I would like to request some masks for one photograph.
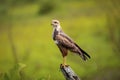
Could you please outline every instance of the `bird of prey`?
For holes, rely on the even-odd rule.
[[[52,20],[51,26],[52,24],[53,28],[53,35],[52,36],[54,41],[58,47],[62,54],[63,58],[63,62],[62,66],[66,66],[67,65],[66,62],[66,57],[68,53],[68,50],[72,52],[78,54],[85,62],[89,57],[90,59],[90,56],[76,44],[70,37],[63,32],[61,28],[60,23],[58,20]]]

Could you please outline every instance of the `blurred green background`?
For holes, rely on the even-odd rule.
[[[50,0],[0,0],[0,80],[64,80],[64,77],[60,71],[59,67],[62,62],[62,57],[60,51],[54,43],[52,39],[52,32],[53,30],[50,24],[52,19],[58,19],[61,23],[61,25],[65,33],[67,33],[74,41],[92,57],[87,62],[82,61],[80,57],[70,53],[67,58],[67,62],[78,75],[82,80],[120,80],[120,7],[119,0]]]

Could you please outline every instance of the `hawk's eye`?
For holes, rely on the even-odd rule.
[[[57,24],[57,22],[53,22],[56,24]]]

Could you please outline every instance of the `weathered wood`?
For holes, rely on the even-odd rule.
[[[64,66],[60,65],[60,70],[61,70],[63,74],[66,79],[67,80],[80,80],[80,79],[77,75],[71,68],[69,65]]]

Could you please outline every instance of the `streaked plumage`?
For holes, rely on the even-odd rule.
[[[63,58],[65,58],[67,56],[68,52],[68,50],[75,53],[80,55],[83,60],[88,60],[86,59],[90,58],[90,56],[76,44],[70,37],[63,32],[60,26],[60,22],[57,20],[52,20],[52,25],[54,30],[53,31],[53,39],[60,50],[62,54]],[[64,65],[67,63],[63,62],[63,66]]]

